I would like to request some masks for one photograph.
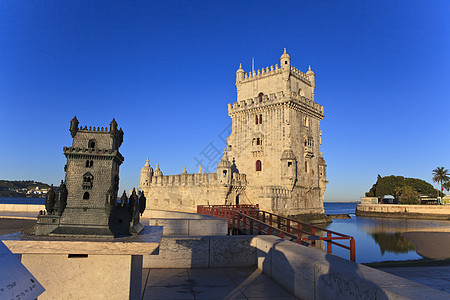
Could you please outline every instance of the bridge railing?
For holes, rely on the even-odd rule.
[[[286,238],[306,246],[316,246],[316,241],[323,241],[326,245],[326,251],[331,254],[333,253],[333,245],[349,250],[350,254],[350,260],[355,261],[355,241],[353,237],[312,225],[264,211],[258,209],[258,205],[211,205],[207,206],[197,206],[197,213],[227,219],[229,228],[240,231],[246,234],[266,234],[279,236],[281,238]],[[340,242],[344,241],[348,241],[348,246]],[[323,236],[319,235],[321,232]]]

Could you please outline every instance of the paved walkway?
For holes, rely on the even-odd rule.
[[[430,287],[435,289],[444,291],[450,294],[450,266],[432,266],[410,267],[399,267],[377,268],[382,271],[396,275],[407,279]]]
[[[255,267],[248,267],[244,268],[214,268],[192,269],[143,269],[143,299],[240,299],[276,299],[291,300],[298,299]]]

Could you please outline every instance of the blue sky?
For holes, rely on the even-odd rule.
[[[211,142],[218,148],[225,147],[219,136],[232,121],[227,114],[227,104],[236,101],[235,74],[240,62],[249,72],[253,56],[256,69],[276,64],[285,47],[290,55],[292,65],[305,72],[310,64],[316,75],[316,101],[325,107],[325,117],[322,121],[322,151],[328,166],[328,184],[325,201],[355,201],[369,189],[378,175],[398,175],[420,178],[431,182],[431,170],[438,166],[449,167],[450,34],[450,1],[0,1],[0,178],[12,180],[30,179],[57,184],[64,176],[63,167],[66,161],[61,148],[70,145],[69,122],[75,114],[83,126],[107,126],[114,116],[126,134],[121,150],[126,160],[121,168],[121,190],[139,185],[139,173],[148,155],[153,168],[158,161],[164,174],[179,174],[186,164],[188,172],[198,172],[196,159]]]

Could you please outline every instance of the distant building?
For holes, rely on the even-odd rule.
[[[200,169],[198,174],[187,174],[186,169],[179,175],[163,175],[158,164],[154,171],[150,166],[148,160],[141,172],[139,189],[143,190],[149,201],[149,207],[186,211],[195,211],[197,205],[212,204],[259,204],[262,209],[289,216],[308,215],[324,216],[323,202],[326,185],[326,164],[320,150],[321,136],[320,122],[324,115],[324,108],[314,101],[315,75],[311,68],[305,73],[291,66],[290,57],[285,50],[280,59],[281,64],[246,73],[240,65],[236,73],[237,102],[228,105],[228,113],[232,120],[232,132],[227,140],[226,151],[215,173],[204,174]]]

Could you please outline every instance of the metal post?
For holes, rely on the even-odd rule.
[[[333,240],[329,239],[331,240],[327,240],[327,253],[332,254],[332,245],[331,241]],[[327,231],[327,238],[331,238],[332,236],[331,232]]]
[[[356,261],[356,256],[355,241],[353,237],[351,237],[350,242],[350,260],[354,262]]]

